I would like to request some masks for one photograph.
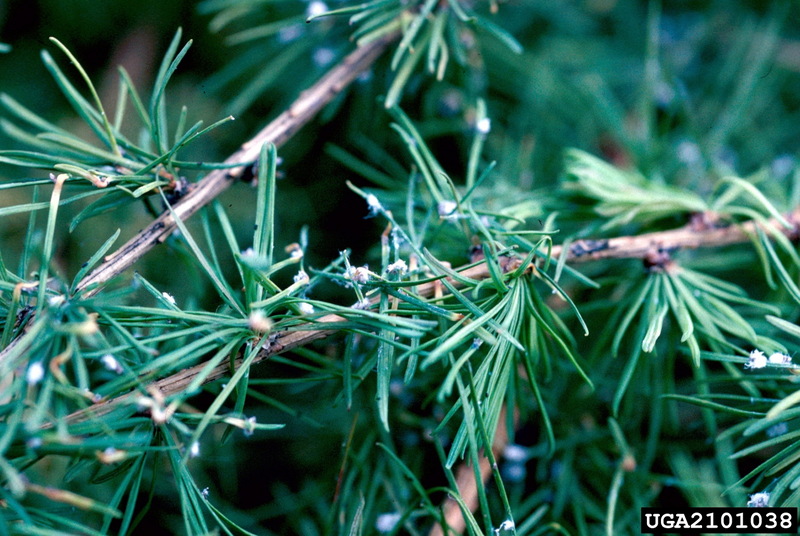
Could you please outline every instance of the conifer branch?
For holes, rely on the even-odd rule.
[[[777,219],[769,219],[766,224],[749,221],[739,224],[720,226],[698,218],[688,225],[675,229],[632,236],[624,236],[600,240],[580,240],[568,245],[567,261],[582,262],[609,259],[639,258],[646,262],[654,252],[667,253],[683,249],[710,248],[745,242],[755,235],[757,227],[778,229],[792,239],[796,238],[800,224],[800,206],[786,217],[794,228],[782,227]],[[335,334],[336,330],[317,327],[344,321],[340,315],[329,314],[305,325],[310,329],[283,332],[271,339],[254,360],[253,364],[264,361],[273,356]],[[151,393],[153,388],[165,397],[183,391],[207,366],[201,363],[155,382],[147,388]],[[462,463],[456,471],[459,492],[468,508],[473,512],[477,507],[477,486],[474,469]],[[128,403],[132,393],[102,402],[72,414],[68,420],[75,422],[106,414],[121,403]],[[447,526],[458,535],[464,531],[465,523],[459,504],[449,500],[443,506]],[[501,458],[509,435],[505,429],[505,418],[500,418],[492,449],[496,459]],[[490,276],[489,266],[485,262],[458,271],[462,275],[472,279],[484,279]],[[442,283],[436,281],[416,286],[416,295],[428,297],[442,290]],[[226,376],[231,371],[230,364],[217,365],[206,377],[204,382],[210,382]],[[482,457],[479,473],[485,485],[492,471],[487,459]],[[553,247],[551,256],[561,256],[564,246],[558,245]],[[442,534],[441,526],[435,525],[429,534],[435,536]],[[452,284],[460,287],[460,282],[450,279]],[[242,357],[235,361],[235,366],[240,366]],[[506,266],[505,271],[514,267]]]
[[[272,338],[264,347],[254,360],[253,364],[263,361],[273,356],[305,345],[313,341],[332,335],[336,330],[320,328],[285,332],[279,337]],[[155,391],[166,397],[184,391],[189,384],[208,366],[205,362],[185,369],[177,373],[153,382],[146,390],[150,392]],[[71,422],[79,422],[92,417],[96,418],[108,413],[120,404],[129,402],[130,397],[136,395],[138,391],[132,392],[112,399],[99,402],[88,408],[74,412],[67,418]],[[231,372],[231,363],[224,363],[212,369],[205,378],[204,383],[210,382],[222,378]],[[340,322],[346,320],[339,315],[329,314],[314,321],[321,324]],[[234,362],[234,368],[239,367],[243,360],[240,356]],[[308,326],[314,325],[309,321]]]
[[[356,49],[330,70],[314,85],[300,94],[293,104],[225,160],[225,164],[232,164],[236,166],[212,171],[201,180],[171,210],[166,210],[143,230],[114,252],[106,256],[103,262],[76,285],[76,292],[83,292],[87,298],[99,291],[103,284],[116,277],[129,268],[155,246],[165,240],[176,228],[175,217],[185,220],[209,203],[241,177],[257,160],[262,146],[267,143],[282,145],[307,123],[329,102],[372,65],[390,43],[396,38],[398,34],[388,34]],[[0,361],[13,350],[20,340],[17,336],[0,354]]]
[[[800,229],[800,207],[796,207],[785,219],[794,227],[787,228],[774,218],[768,219],[768,225],[760,225],[754,221],[748,221],[740,224],[718,225],[713,218],[705,219],[701,214],[688,225],[676,229],[633,236],[625,236],[601,240],[579,240],[569,245],[567,261],[582,262],[606,259],[639,258],[645,259],[649,253],[660,250],[666,252],[687,249],[717,247],[745,242],[756,235],[756,227],[760,226],[763,230],[769,232],[768,227],[781,230],[788,238],[796,238]],[[552,255],[555,259],[562,254],[562,246],[553,246]]]
[[[722,227],[695,222],[676,229],[643,234],[636,236],[624,236],[600,240],[582,240],[572,243],[567,254],[567,261],[580,262],[609,259],[638,258],[645,260],[654,252],[670,252],[682,249],[710,248],[745,242],[755,235],[757,226],[766,227],[751,220],[740,224]],[[291,330],[276,334],[254,359],[253,364],[267,360],[271,357],[336,333],[336,329],[325,329],[325,325],[344,321],[344,317],[334,314],[328,314]],[[165,397],[181,392],[206,366],[204,362],[157,381],[153,384]],[[124,395],[114,399],[100,402],[91,407],[71,414],[70,420],[82,420],[91,415],[102,415],[131,395]],[[795,226],[791,229],[781,227],[776,219],[766,220],[772,228],[778,229],[791,238],[795,237],[800,227],[800,206],[785,218]],[[479,280],[489,278],[490,272],[487,262],[456,270],[466,278]],[[429,297],[444,290],[441,282],[435,281],[415,286],[416,296]],[[231,369],[227,362],[214,368],[205,379],[206,383],[225,376]],[[551,255],[556,259],[561,253],[564,246],[558,245],[553,247]],[[461,281],[447,278],[454,286],[461,287]],[[503,268],[509,272],[514,266],[508,265]],[[242,363],[240,357],[235,365]],[[374,305],[378,299],[372,299]]]
[[[77,290],[92,295],[98,288],[130,267],[157,244],[163,242],[176,228],[175,217],[185,220],[209,203],[241,177],[257,160],[262,146],[267,143],[282,145],[307,123],[329,102],[370,66],[397,36],[392,33],[358,48],[347,56],[310,88],[301,93],[291,106],[248,141],[242,145],[240,149],[225,160],[225,164],[232,164],[236,166],[212,171],[196,184],[193,189],[174,206],[172,214],[168,209],[149,225],[117,250],[105,258],[104,262],[89,274],[77,286]]]
[[[530,2],[447,0],[285,1],[266,9],[251,0],[212,0],[197,7],[220,42],[205,64],[220,67],[184,99],[201,106],[223,100],[230,116],[208,125],[166,99],[166,92],[196,80],[185,61],[191,43],[178,28],[158,64],[141,55],[120,70],[115,92],[103,91],[116,72],[97,79],[64,44],[75,40],[68,28],[51,27],[62,61],[43,50],[41,60],[65,100],[61,109],[36,110],[2,92],[0,164],[29,170],[0,181],[6,247],[0,254],[0,481],[0,533],[22,526],[62,533],[125,534],[161,522],[190,534],[251,531],[496,536],[528,531],[634,533],[639,506],[670,507],[678,493],[686,506],[786,507],[798,502],[792,492],[800,464],[792,455],[798,396],[790,387],[799,363],[800,160],[780,150],[793,144],[793,128],[781,119],[792,113],[785,44],[793,38],[784,1],[767,10],[745,6],[666,11],[655,1],[645,10],[589,9],[574,13],[545,13]],[[390,114],[382,132],[332,132],[327,156],[374,186],[366,192],[349,183],[372,217],[388,224],[367,255],[344,252],[310,277],[305,234],[280,254],[287,237],[276,211],[280,201],[276,152],[320,134],[319,118],[339,100],[335,118]],[[190,144],[255,106],[268,93],[287,103],[229,139],[231,149],[212,161],[185,154]],[[194,268],[178,275],[188,301],[132,272],[164,241]],[[143,224],[105,238],[83,222],[148,198],[158,205]],[[248,508],[248,488],[240,482],[263,474],[263,487],[280,499],[270,510]],[[235,192],[253,198],[253,213],[226,214],[217,196]],[[541,174],[553,178],[555,187],[520,197]],[[580,508],[548,508],[549,497],[580,497]],[[330,221],[303,213],[307,229],[331,233]],[[82,232],[57,248],[63,219]],[[535,223],[542,207],[575,209],[563,214]],[[356,302],[327,294],[333,284],[352,291]],[[639,23],[643,29],[633,46],[623,28]],[[576,63],[576,47],[604,52]],[[197,234],[184,226],[199,211],[202,222]],[[641,99],[619,99],[619,87],[631,88]],[[694,430],[701,442],[671,430]],[[382,83],[361,83],[365,70]],[[567,147],[595,147],[600,156]],[[258,457],[264,440],[273,455]],[[445,169],[459,169],[455,184]],[[75,115],[82,125],[57,119]],[[103,108],[116,97],[113,115]],[[238,448],[219,448],[229,438]]]

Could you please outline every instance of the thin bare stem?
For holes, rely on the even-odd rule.
[[[372,64],[395,36],[389,35],[356,49],[322,77],[317,83],[302,93],[290,107],[243,145],[240,149],[225,160],[225,164],[235,164],[235,167],[211,171],[194,188],[174,206],[172,212],[166,211],[144,229],[113,253],[107,256],[102,264],[84,278],[77,286],[77,291],[86,291],[87,296],[97,292],[100,286],[129,268],[158,243],[162,242],[176,229],[175,218],[185,220],[215,198],[232,184],[256,161],[262,146],[267,142],[280,146],[294,135],[298,130],[312,119],[320,110]]]
[[[336,330],[328,329],[310,329],[286,332],[270,344],[264,347],[254,360],[253,364],[263,361],[273,356],[307,344],[315,340],[323,338],[333,334]],[[206,363],[201,363],[156,381],[146,388],[148,392],[156,391],[165,397],[183,391],[206,367]],[[68,417],[69,422],[78,422],[102,416],[121,404],[128,404],[131,396],[138,394],[138,390],[115,398],[97,403],[85,409],[75,412]],[[222,378],[230,373],[231,368],[229,363],[223,363],[210,371],[203,382],[207,383]],[[321,324],[340,322],[345,321],[343,317],[333,314],[329,314],[314,321]],[[234,361],[234,367],[240,366],[242,362],[241,357]],[[309,322],[308,326],[314,325]]]
[[[608,259],[637,258],[645,259],[653,251],[669,251],[707,247],[718,247],[747,241],[755,234],[758,224],[752,220],[741,224],[724,227],[700,227],[689,225],[671,230],[651,233],[635,236],[625,236],[601,240],[584,240],[572,243],[568,252],[568,261],[581,262]],[[324,325],[342,322],[343,317],[330,313],[307,324],[279,334],[254,358],[253,365],[273,356],[333,334],[336,329],[326,329]],[[165,397],[180,392],[206,367],[204,362],[158,381],[154,385]],[[125,400],[129,394],[111,400],[100,402],[91,407],[72,414],[70,420],[81,420],[93,415],[99,415],[111,410],[115,405]],[[489,266],[485,262],[457,271],[467,278],[480,280],[490,277]],[[415,291],[417,296],[428,297],[442,291],[442,283],[436,281],[416,286]],[[800,206],[786,217],[796,228],[791,230],[780,226],[776,219],[768,222],[790,237],[800,224]],[[225,376],[231,371],[228,363],[219,365],[206,377],[205,381],[210,382]],[[561,254],[562,246],[554,246],[551,255],[556,257]],[[447,278],[455,286],[461,286],[461,281]]]
[[[649,233],[635,236],[626,236],[600,240],[581,240],[570,244],[567,260],[574,262],[581,262],[604,259],[635,258],[645,258],[649,252],[660,249],[667,252],[675,250],[715,247],[745,242],[756,235],[756,227],[760,225],[753,220],[736,225],[721,226],[705,225],[697,223],[667,231]],[[773,229],[781,229],[784,234],[791,237],[800,225],[800,207],[796,207],[786,218],[794,227],[788,230],[775,218],[768,220]],[[562,251],[562,246],[554,246],[552,253],[552,257],[559,257]]]
[[[257,159],[261,148],[266,143],[272,143],[278,146],[283,144],[308,122],[328,103],[362,73],[368,69],[397,35],[392,33],[356,49],[330,70],[313,86],[300,94],[291,106],[224,161],[235,166],[212,171],[196,184],[193,189],[169,210],[164,212],[143,230],[114,252],[106,257],[102,263],[78,283],[76,290],[88,297],[99,291],[103,284],[116,277],[132,266],[156,245],[164,241],[176,228],[175,218],[185,220],[209,203],[236,181]],[[20,343],[21,337],[16,337],[0,354],[0,363]]]

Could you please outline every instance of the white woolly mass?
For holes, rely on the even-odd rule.
[[[488,118],[483,118],[478,121],[476,125],[476,129],[479,133],[484,135],[489,133],[491,129],[491,120]]]
[[[120,374],[123,372],[122,366],[114,356],[110,354],[106,354],[101,357],[101,361],[103,365],[107,370]]]
[[[511,531],[515,531],[515,524],[513,520],[507,519],[500,524],[499,528],[494,531],[497,536],[502,532]]]
[[[406,273],[408,269],[407,263],[403,259],[399,259],[387,266],[387,272],[392,273],[396,273],[401,275]]]
[[[770,493],[768,492],[759,492],[751,495],[750,494],[750,498],[746,504],[747,507],[767,507],[769,503]]]
[[[366,201],[368,205],[371,215],[375,215],[383,210],[383,206],[378,199],[374,194],[368,194],[366,197]]]
[[[303,282],[307,284],[309,281],[309,277],[307,273],[303,270],[300,270],[293,278],[294,283],[299,283]]]
[[[370,274],[369,270],[368,265],[364,265],[360,267],[349,267],[345,275],[349,279],[357,283],[362,284],[367,283],[370,278]]]
[[[365,298],[361,300],[352,305],[353,310],[354,309],[361,310],[365,310],[370,308],[371,304],[369,298]]]
[[[27,371],[26,376],[26,380],[29,385],[34,385],[38,383],[43,379],[45,374],[45,370],[43,365],[41,361],[37,361],[30,364]]]
[[[441,218],[450,219],[454,219],[458,217],[455,213],[458,204],[454,201],[450,200],[443,200],[438,203],[437,208],[438,213]]]
[[[401,517],[400,513],[383,513],[378,516],[375,523],[375,527],[379,532],[384,533],[391,532],[395,528]]]
[[[766,367],[767,363],[767,358],[764,353],[759,350],[754,350],[750,352],[749,359],[748,363],[745,364],[745,368],[754,369],[758,369]]]
[[[307,8],[306,13],[308,17],[317,16],[322,14],[328,11],[328,7],[323,1],[315,0],[310,2]]]
[[[248,437],[253,435],[256,425],[257,421],[255,416],[251,416],[246,419],[244,424],[243,431],[244,435]]]
[[[770,364],[785,365],[791,364],[792,361],[790,356],[779,352],[774,352],[776,353],[771,354],[768,359]]]

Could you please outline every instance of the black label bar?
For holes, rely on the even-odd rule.
[[[669,509],[659,508],[641,508],[641,534],[677,533],[682,534],[746,533],[779,534],[797,533],[798,525],[798,507],[764,507],[760,508],[744,507],[727,508],[717,507],[702,507],[698,508]]]

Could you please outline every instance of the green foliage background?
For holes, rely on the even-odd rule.
[[[674,2],[562,1],[329,3],[328,9],[355,7],[350,13],[304,22],[311,4],[298,1],[207,0],[203,2],[0,2],[0,40],[13,48],[0,56],[0,91],[57,127],[105,149],[65,100],[38,56],[43,48],[87,100],[86,87],[63,52],[46,38],[54,36],[79,60],[113,111],[117,61],[124,61],[144,101],[149,101],[159,65],[179,26],[178,49],[190,38],[194,42],[167,85],[165,118],[172,130],[187,105],[186,125],[234,116],[177,153],[182,162],[219,163],[354,47],[348,36],[363,37],[370,28],[421,28],[407,51],[396,42],[370,70],[279,150],[280,164],[266,148],[253,183],[237,184],[180,231],[198,246],[175,235],[93,299],[68,284],[118,227],[124,241],[165,208],[157,188],[137,202],[126,196],[109,212],[81,219],[91,199],[31,213],[32,194],[49,200],[48,166],[1,166],[0,221],[2,349],[24,335],[24,313],[52,319],[27,351],[1,363],[4,375],[0,435],[3,533],[139,533],[161,529],[171,533],[428,534],[454,490],[453,470],[486,455],[498,420],[506,420],[512,450],[501,451],[498,469],[478,491],[481,503],[465,529],[471,534],[635,534],[642,506],[744,506],[752,493],[768,491],[773,505],[799,505],[795,364],[751,370],[753,349],[796,358],[798,287],[797,222],[780,220],[800,204],[797,140],[800,133],[800,11],[796,2],[697,1]],[[77,393],[88,387],[110,397],[133,390],[146,398],[145,384],[196,363],[259,350],[253,311],[264,309],[279,333],[301,327],[303,303],[345,316],[336,335],[253,367],[240,383],[221,381],[176,394],[177,413],[164,424],[133,404],[85,423],[68,423],[66,415],[90,404]],[[760,221],[764,229],[736,246],[671,252],[671,261],[644,269],[641,258],[574,263],[546,253],[556,244],[668,230],[697,221],[700,214],[714,226]],[[477,243],[493,267],[508,255],[527,265],[537,248],[537,271],[495,271],[483,282],[465,280],[441,299],[404,294],[406,277],[388,268],[399,259],[418,258],[420,279],[453,274],[448,267],[468,264]],[[0,159],[7,164],[32,144],[8,125],[21,123],[6,97]],[[14,285],[38,278],[42,260],[64,285],[13,298]],[[130,105],[118,137],[152,148]],[[89,503],[39,494],[29,483],[88,496]],[[166,167],[195,182],[207,171],[167,161]],[[100,336],[78,332],[92,311],[100,314]],[[150,171],[122,179],[130,189],[159,178]],[[305,249],[302,264],[291,260],[283,248],[296,241]],[[371,314],[349,308],[365,293],[374,298]],[[69,349],[72,361],[60,377],[52,359]],[[102,364],[112,350],[126,368],[119,375]],[[63,195],[90,189],[73,174]],[[367,264],[373,273],[359,285],[351,269]],[[461,21],[458,7],[474,10],[483,22]],[[308,288],[292,279],[300,265],[311,277]],[[34,363],[45,363],[45,380],[31,381]],[[438,81],[435,74],[447,48],[450,60]],[[388,221],[396,229],[391,241],[380,242]],[[87,170],[102,165],[83,153]],[[388,308],[400,295],[399,316]],[[125,451],[120,462],[102,456]]]

